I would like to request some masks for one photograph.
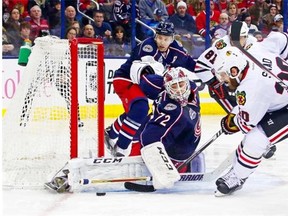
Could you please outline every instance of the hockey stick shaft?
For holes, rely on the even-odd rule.
[[[144,181],[151,181],[152,177],[147,176],[143,176],[141,177],[127,178],[123,178],[107,179],[83,179],[79,180],[79,184],[84,185],[92,184],[105,183],[112,183],[127,182]]]
[[[177,168],[178,171],[182,169],[182,168],[186,166],[195,158],[201,153],[210,145],[223,133],[222,129],[220,129],[214,136],[203,145],[201,146],[199,150],[195,152],[183,163]]]

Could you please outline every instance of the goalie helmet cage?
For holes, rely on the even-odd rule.
[[[104,156],[104,99],[105,95],[104,78],[104,46],[102,41],[98,39],[79,38],[70,41],[49,36],[36,38],[29,60],[13,98],[8,106],[2,123],[3,141],[3,155],[2,159],[3,175],[3,188],[21,188],[34,189],[43,188],[44,183],[50,180],[65,164],[69,159],[77,157],[99,157]]]

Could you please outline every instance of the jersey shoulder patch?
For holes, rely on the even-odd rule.
[[[237,91],[236,94],[236,98],[238,106],[239,105],[243,105],[241,106],[245,105],[246,101],[246,92],[244,91],[239,92],[241,91]]]
[[[220,49],[222,49],[226,47],[227,45],[223,39],[221,39],[215,42],[215,48],[219,50]]]
[[[151,45],[147,44],[143,46],[142,50],[145,52],[152,52],[153,51],[153,47]]]

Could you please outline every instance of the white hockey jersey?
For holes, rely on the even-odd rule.
[[[255,126],[256,126],[267,112],[272,112],[280,109],[288,105],[288,91],[285,89],[278,83],[276,78],[264,71],[249,59],[249,68],[247,73],[244,78],[240,83],[235,92],[236,96],[237,106],[233,108],[233,113],[237,112],[234,121],[235,123],[243,133],[247,133]],[[282,79],[284,83],[288,85],[288,63],[275,54],[265,52],[265,50],[260,50],[257,46],[257,49],[251,49],[249,52],[265,66],[277,76]]]
[[[197,60],[195,68],[195,72],[198,77],[204,82],[206,82],[210,80],[214,77],[214,67],[216,64],[217,58],[225,47],[231,46],[231,42],[230,37],[231,36],[227,35],[222,38],[218,39],[213,43],[211,47],[206,50],[201,54]],[[246,42],[245,49],[250,47],[253,43],[256,43],[256,38],[252,36],[249,35]]]
[[[280,55],[280,57],[287,61],[288,59],[288,34],[286,33],[279,32],[275,31],[271,31],[267,37],[261,42],[259,43],[261,44],[270,52]]]

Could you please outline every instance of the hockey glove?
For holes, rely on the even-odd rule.
[[[239,129],[235,124],[233,120],[234,120],[235,114],[231,113],[229,114],[223,118],[222,117],[221,123],[221,127],[224,133],[224,134],[229,135],[235,133],[239,131]]]
[[[221,83],[214,77],[213,79],[207,82],[207,86],[208,85],[211,97],[213,97],[214,98],[215,96],[220,99],[224,99],[228,96],[229,96],[227,87],[222,83]]]

